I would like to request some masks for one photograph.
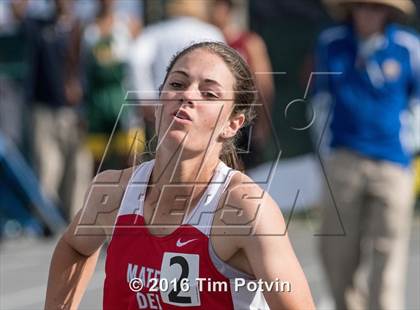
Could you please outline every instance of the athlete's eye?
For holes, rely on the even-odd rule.
[[[170,82],[169,84],[172,88],[177,89],[181,88],[182,87],[182,83],[176,82]]]
[[[212,99],[217,99],[219,98],[217,94],[213,92],[209,91],[204,91],[203,94],[205,97]]]

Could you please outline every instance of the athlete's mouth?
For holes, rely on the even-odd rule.
[[[182,110],[179,110],[175,112],[174,111],[173,116],[179,119],[187,120],[192,121],[191,117],[189,115],[186,111]]]

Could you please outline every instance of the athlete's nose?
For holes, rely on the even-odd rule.
[[[195,105],[195,104],[200,98],[200,93],[196,87],[194,85],[190,85],[188,88],[184,89],[180,95],[180,99],[179,100],[180,104],[185,105]]]

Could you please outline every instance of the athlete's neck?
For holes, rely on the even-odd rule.
[[[204,160],[202,156],[186,158],[180,158],[178,161],[178,156],[167,156],[168,153],[164,152],[157,152],[153,171],[151,177],[151,183],[155,189],[159,191],[167,185],[180,185],[184,184],[188,185],[201,184],[201,185],[209,183],[219,162],[219,160],[217,156],[208,157]],[[180,195],[190,195],[192,187],[187,185],[184,190],[182,186],[176,186],[177,193]]]

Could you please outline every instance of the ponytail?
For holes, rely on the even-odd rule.
[[[233,139],[226,141],[223,145],[223,147],[222,151],[220,155],[220,159],[228,166],[236,170],[243,172],[245,171],[243,162],[242,161],[238,155],[237,152],[234,141]]]

